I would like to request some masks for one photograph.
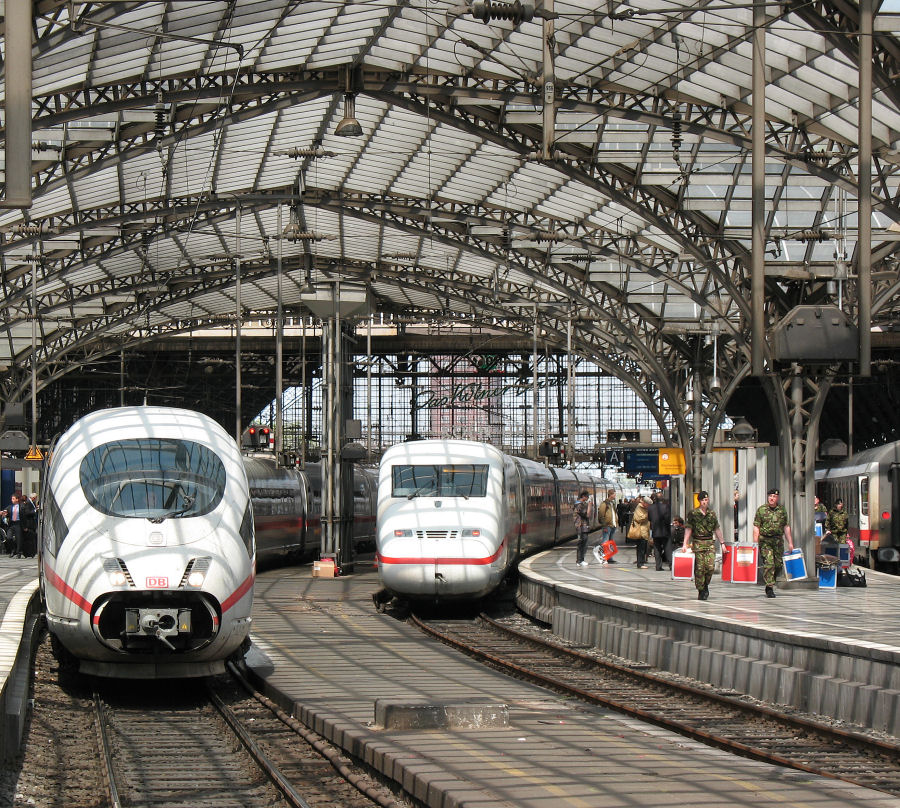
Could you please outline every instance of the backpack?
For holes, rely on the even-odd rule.
[[[589,503],[586,501],[577,500],[575,504],[574,509],[574,517],[576,524],[586,523],[588,520],[589,512],[588,507]]]

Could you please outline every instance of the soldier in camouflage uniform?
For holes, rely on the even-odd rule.
[[[689,543],[694,553],[694,583],[697,590],[699,600],[706,600],[709,596],[708,586],[713,574],[715,562],[715,537],[722,543],[723,535],[716,513],[709,509],[709,493],[701,490],[697,496],[699,506],[688,514],[685,524],[684,536],[682,550],[687,551]]]
[[[833,538],[838,542],[846,542],[848,535],[848,514],[844,509],[842,500],[838,499],[835,503],[834,508],[829,512],[826,524],[827,528],[831,533]]]
[[[779,502],[780,490],[773,488],[768,491],[766,504],[758,507],[754,520],[753,541],[758,543],[765,585],[765,595],[770,598],[775,598],[774,587],[777,575],[783,566],[784,545],[783,537],[787,538],[790,550],[794,549],[786,510]]]

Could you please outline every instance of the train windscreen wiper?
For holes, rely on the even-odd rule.
[[[406,499],[411,500],[419,496],[424,493],[428,489],[434,489],[434,480],[430,480],[427,482],[420,486],[408,495]]]

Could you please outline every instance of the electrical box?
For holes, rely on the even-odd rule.
[[[830,363],[857,359],[859,349],[858,330],[841,310],[831,305],[804,305],[795,307],[772,329],[770,337],[772,350],[776,359],[780,361],[819,362]]]

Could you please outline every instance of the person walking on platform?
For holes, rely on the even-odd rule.
[[[639,569],[647,569],[648,544],[650,539],[650,524],[647,501],[639,494],[635,499],[635,506],[627,538],[637,541],[636,554],[636,563]]]
[[[601,545],[607,541],[613,539],[616,529],[618,521],[617,514],[617,508],[615,500],[615,492],[612,488],[607,491],[607,498],[598,506],[598,522],[601,529],[601,536],[600,541]],[[616,563],[614,559],[610,558],[607,563]]]
[[[784,544],[783,537],[787,538],[790,550],[794,549],[786,508],[779,504],[780,490],[773,488],[767,492],[767,503],[758,508],[754,519],[753,540],[759,547],[764,580],[766,597],[775,598],[774,588],[777,574],[783,567]]]
[[[826,525],[827,529],[832,535],[833,540],[839,543],[843,543],[847,541],[848,537],[848,514],[844,509],[844,504],[842,499],[837,499],[833,508],[828,514]]]
[[[622,532],[623,542],[627,537],[627,532],[630,525],[630,510],[627,499],[623,498],[624,499],[617,504],[617,518],[618,524]]]
[[[689,544],[694,552],[694,583],[697,590],[699,600],[707,600],[709,596],[709,585],[715,568],[715,538],[723,542],[723,534],[716,513],[709,508],[709,493],[701,490],[697,496],[698,506],[689,513],[685,523],[682,551],[687,551]]]
[[[667,556],[669,560],[668,568],[671,569],[673,551],[677,548],[681,548],[684,542],[685,526],[684,519],[677,514],[672,521],[672,528],[667,547]]]
[[[18,492],[13,492],[10,507],[1,513],[9,519],[9,541],[13,548],[12,557],[22,558],[25,551],[26,532],[31,533],[34,529],[33,523],[34,519],[34,507],[30,500]]]
[[[844,508],[844,504],[842,499],[836,500],[834,508],[829,512],[826,524],[826,528],[831,534],[832,540],[840,544],[847,544],[849,549],[849,564],[853,563],[855,555],[855,548],[853,543],[848,534],[848,521],[849,515]]]
[[[671,557],[668,553],[667,546],[669,542],[671,529],[670,518],[671,514],[669,503],[657,494],[652,494],[651,503],[648,510],[652,540],[653,544],[656,570],[662,570],[663,561],[671,564]]]
[[[578,539],[576,564],[579,566],[587,566],[585,556],[591,520],[591,504],[588,490],[582,490],[575,504],[573,511],[573,516]]]

